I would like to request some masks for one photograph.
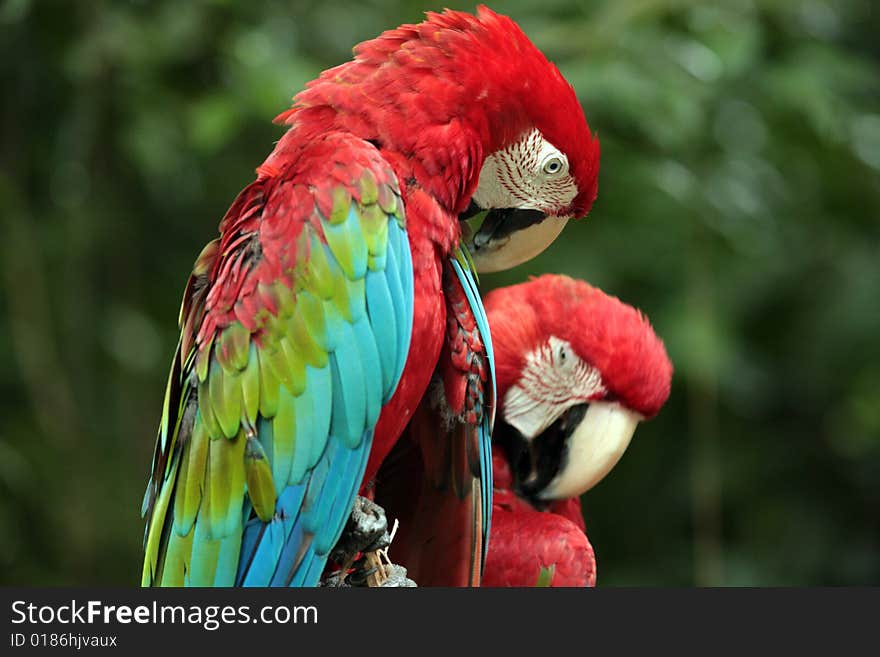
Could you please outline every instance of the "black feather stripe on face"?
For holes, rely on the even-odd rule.
[[[518,430],[501,420],[496,427],[494,440],[505,450],[511,469],[514,489],[520,496],[528,499],[537,508],[544,508],[548,503],[539,499],[540,494],[564,467],[568,456],[569,439],[581,423],[587,411],[589,404],[578,404],[569,409],[544,431],[532,439],[525,438]]]
[[[543,221],[547,216],[539,210],[529,209],[493,209],[487,215],[482,225],[475,235],[473,242],[477,249],[483,248],[493,242],[498,242],[513,233]]]

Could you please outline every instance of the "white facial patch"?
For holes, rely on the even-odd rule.
[[[629,445],[635,430],[642,416],[625,408],[616,402],[595,402],[590,404],[583,419],[569,438],[568,447],[563,466],[551,482],[537,495],[542,499],[564,499],[581,495],[602,480],[618,462]]]
[[[551,336],[548,341],[527,355],[522,375],[515,385],[508,390],[504,399],[504,420],[519,431],[527,440],[536,437],[560,417],[568,409],[578,404],[585,403],[606,393],[599,371],[582,360],[567,341]]]
[[[503,208],[534,209],[553,216],[570,205],[577,195],[577,187],[569,171],[569,163],[567,157],[541,135],[540,131],[533,129],[516,142],[501,150],[487,156],[482,167],[477,188],[473,196],[474,202],[481,208]]]

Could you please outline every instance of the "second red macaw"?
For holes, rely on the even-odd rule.
[[[493,521],[483,586],[594,586],[596,579],[596,559],[585,529],[579,496],[599,482],[616,464],[628,446],[638,423],[657,414],[669,395],[672,369],[663,344],[644,315],[634,308],[584,282],[557,275],[545,275],[523,284],[497,289],[484,299],[494,342],[499,406],[494,435],[494,498]]]

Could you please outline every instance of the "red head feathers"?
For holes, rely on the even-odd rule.
[[[662,342],[653,331],[646,317],[634,308],[584,282],[559,275],[544,275],[525,283],[493,291],[485,299],[495,351],[499,405],[503,405],[505,392],[521,378],[528,356],[552,336],[568,342],[583,361],[598,370],[604,390],[601,394],[603,399],[615,399],[623,405],[647,418],[655,416],[669,396],[672,367]]]
[[[554,211],[557,216],[585,216],[596,197],[599,159],[599,142],[593,138],[573,88],[512,20],[479,6],[476,16],[456,11],[429,14],[423,23],[396,28],[356,47],[354,60],[324,72],[295,98],[295,106],[277,119],[307,133],[336,129],[348,131],[377,144],[404,180],[413,179],[451,212],[462,213],[474,192],[484,159],[535,129],[568,158],[569,171],[576,185],[576,195]]]

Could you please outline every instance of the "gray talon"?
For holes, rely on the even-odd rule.
[[[403,566],[387,563],[387,554],[378,555],[377,551],[386,549],[391,543],[385,511],[378,505],[366,498],[358,496],[355,501],[349,519],[341,536],[329,557],[342,568],[324,576],[319,585],[325,587],[363,587],[367,586],[396,587],[416,587],[415,582],[407,577],[407,570]]]
[[[338,563],[344,563],[351,559],[358,553],[374,551],[388,546],[390,542],[387,519],[384,510],[379,505],[359,495],[355,500],[351,514],[342,535],[331,553],[331,559]]]

